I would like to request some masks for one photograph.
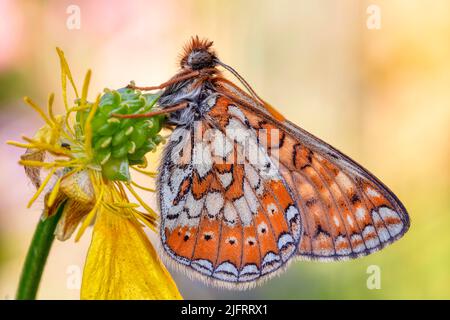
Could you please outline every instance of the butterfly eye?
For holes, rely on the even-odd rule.
[[[205,50],[200,50],[202,51],[192,51],[187,58],[186,63],[189,66],[194,70],[199,70],[205,68],[209,68],[214,67],[215,62],[214,61],[214,56],[209,52]]]

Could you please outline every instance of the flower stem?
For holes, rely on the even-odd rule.
[[[59,207],[55,215],[44,220],[40,220],[36,228],[33,238],[29,247],[25,262],[23,266],[22,272],[16,296],[16,300],[35,300],[37,292],[45,264],[54,239],[54,232],[63,211],[65,203],[62,203]]]

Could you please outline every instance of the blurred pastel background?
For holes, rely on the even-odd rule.
[[[296,262],[282,275],[253,290],[236,292],[207,287],[170,269],[185,298],[224,299],[228,298],[303,299],[387,299],[450,298],[450,27],[450,2],[445,0],[422,1],[418,0],[276,1],[261,0],[241,1],[167,1],[26,1],[0,0],[0,299],[13,299],[21,267],[40,212],[40,203],[26,210],[26,204],[34,189],[16,162],[22,151],[4,144],[6,140],[19,139],[22,134],[32,135],[43,123],[21,100],[26,94],[44,106],[49,92],[55,92],[57,108],[62,111],[59,68],[55,47],[60,46],[65,52],[76,81],[80,85],[87,68],[93,68],[91,99],[105,87],[120,88],[132,80],[141,85],[159,84],[172,76],[177,69],[177,58],[183,44],[194,34],[214,39],[217,51],[222,60],[239,71],[258,93],[294,122],[340,149],[380,177],[402,200],[411,215],[412,227],[402,240],[371,256],[353,261],[333,263]],[[77,245],[72,240],[54,243],[38,294],[40,299],[79,299],[79,280],[90,239],[88,232]],[[367,288],[367,268],[372,265],[378,266],[381,273],[381,289]],[[71,20],[80,11],[79,29]],[[158,157],[153,155],[149,160],[154,164]]]

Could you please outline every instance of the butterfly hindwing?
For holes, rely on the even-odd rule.
[[[295,252],[302,232],[299,212],[292,196],[282,177],[263,148],[258,145],[256,133],[245,127],[237,128],[241,123],[237,117],[244,115],[226,111],[226,119],[214,115],[223,107],[218,103],[205,120],[191,128],[178,128],[173,132],[164,154],[159,177],[160,206],[162,214],[161,235],[164,249],[173,259],[187,266],[204,278],[222,283],[250,284],[259,279],[264,279],[273,274],[289,261]],[[250,136],[244,140],[238,134],[226,133],[228,128],[237,133],[242,128]],[[244,143],[251,141],[250,154],[245,154],[246,148]],[[260,162],[251,160],[257,154],[260,158]]]

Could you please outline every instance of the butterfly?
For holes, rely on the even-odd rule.
[[[367,255],[379,250],[403,236],[410,226],[409,217],[405,208],[399,200],[380,180],[347,156],[283,117],[276,109],[259,97],[245,80],[231,67],[222,62],[212,48],[212,42],[194,37],[185,47],[180,62],[180,71],[168,81],[156,87],[130,87],[143,90],[164,89],[158,102],[160,110],[142,116],[150,116],[160,113],[168,114],[167,122],[173,130],[164,149],[157,179],[158,202],[161,214],[160,235],[163,251],[168,259],[192,276],[200,278],[209,284],[231,288],[248,288],[277,274],[295,259],[324,261],[345,260]],[[219,68],[227,70],[241,82],[246,91],[224,78]]]

